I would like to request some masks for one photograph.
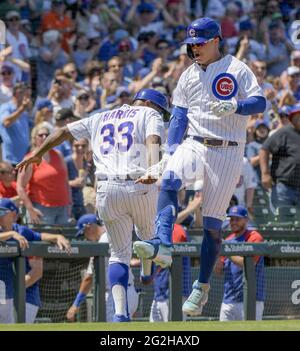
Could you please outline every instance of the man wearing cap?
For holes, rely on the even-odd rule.
[[[300,68],[297,66],[289,66],[287,69],[287,84],[286,88],[280,91],[278,95],[279,99],[278,105],[281,107],[284,105],[291,105],[296,104],[299,100],[300,102],[300,89],[299,85],[300,81]]]
[[[76,235],[76,239],[82,236],[89,241],[103,243],[108,243],[108,238],[103,221],[94,214],[87,214],[80,217],[77,222],[77,227],[78,231]],[[93,264],[93,258],[90,258],[89,265],[80,286],[79,291],[72,305],[69,309],[66,316],[68,320],[74,322],[76,315],[79,311],[81,303],[86,299],[86,295],[90,292],[92,286],[94,269]],[[127,293],[128,303],[128,311],[130,316],[132,317],[138,306],[138,294],[134,286],[134,278],[130,269],[129,271],[129,277]],[[109,286],[108,274],[106,274],[106,321],[111,323],[113,320],[114,310],[112,294],[111,290]],[[107,268],[108,262],[106,262],[106,273],[108,273]]]
[[[130,322],[127,306],[127,286],[130,261],[132,254],[132,230],[134,225],[138,228],[141,239],[145,240],[152,239],[154,232],[154,219],[158,190],[155,184],[149,185],[139,183],[140,178],[146,174],[145,179],[149,178],[146,171],[158,163],[160,146],[165,138],[165,132],[163,118],[169,118],[167,97],[154,89],[143,89],[136,94],[131,105],[123,105],[115,109],[93,114],[88,118],[81,119],[57,130],[46,139],[42,146],[20,164],[18,168],[26,167],[31,163],[40,162],[42,156],[50,149],[66,140],[86,138],[90,140],[93,153],[93,159],[96,167],[97,185],[97,208],[99,215],[103,220],[107,229],[111,250],[108,269],[115,309],[114,322]],[[151,260],[145,258],[142,271],[144,276],[151,275]]]
[[[300,68],[300,50],[293,50],[290,56],[291,61],[290,62],[290,66],[295,66]],[[281,83],[284,88],[288,87],[288,77],[287,70],[286,70],[281,74],[280,79]]]
[[[269,128],[267,124],[262,120],[258,120],[255,122],[254,129],[254,141],[253,141],[246,145],[246,156],[254,169],[256,177],[256,181],[259,185],[261,181],[261,172],[259,164],[259,150],[261,149],[263,142],[267,139],[269,132]]]
[[[291,52],[294,48],[293,44],[289,41],[285,34],[284,29],[280,22],[275,21],[270,23],[269,27],[269,31],[266,32],[266,35],[268,35],[266,55],[267,69],[268,67],[267,74],[269,75],[278,76],[288,67],[289,63],[289,56]]]
[[[259,156],[262,178],[262,185],[267,189],[272,189],[272,202],[275,207],[286,206],[293,206],[300,207],[300,121],[300,105],[294,105],[289,112],[290,124],[284,127],[283,127],[264,142],[260,151]],[[271,167],[269,166],[270,156],[272,154],[272,160]]]
[[[20,248],[23,250],[28,247],[28,242],[33,241],[47,241],[56,244],[62,250],[70,251],[70,244],[68,240],[61,235],[57,234],[39,233],[16,223],[19,211],[14,202],[7,198],[2,198],[0,201],[0,241],[15,241],[19,242]],[[42,259],[37,257],[28,257],[26,260],[26,272],[25,276],[26,296],[26,316],[25,314],[26,323],[33,323],[41,303],[40,298],[38,282],[41,279],[43,271]],[[14,285],[13,260],[9,258],[0,258],[0,288],[1,296],[3,292],[1,289],[4,289],[5,300],[0,300],[0,323],[14,323],[13,305],[14,289]]]
[[[27,38],[24,33],[20,29],[20,25],[21,17],[19,11],[10,11],[6,13],[5,20],[7,27],[6,40],[8,45],[12,47],[12,57],[25,61],[27,61],[31,56],[31,54]],[[18,82],[22,80],[22,71],[19,66],[15,65],[14,64],[15,78]]]
[[[224,272],[224,291],[223,300],[220,312],[220,321],[227,321],[244,320],[243,272],[244,264],[244,257],[240,256],[222,256],[218,261],[216,267],[216,272],[219,273]],[[247,227],[249,218],[246,208],[239,206],[234,206],[229,209],[228,215],[232,232],[225,240],[225,243],[235,243],[250,242],[254,243],[263,242],[263,238],[257,231],[248,229]],[[264,256],[255,256],[253,259],[255,264],[256,280],[256,320],[262,320],[264,305],[265,294],[264,277]]]

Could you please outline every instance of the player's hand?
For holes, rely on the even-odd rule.
[[[33,155],[26,158],[22,161],[16,165],[15,169],[19,171],[26,170],[29,164],[33,163],[40,164],[42,160],[42,158],[38,156]]]
[[[237,101],[234,99],[232,99],[228,101],[212,101],[208,102],[206,106],[211,110],[213,114],[219,117],[230,115],[236,112],[237,108]]]
[[[77,313],[79,312],[79,308],[73,305],[72,305],[67,312],[66,317],[70,322],[75,322],[75,318]]]
[[[66,250],[66,251],[69,255],[71,252],[71,245],[69,240],[67,239],[62,235],[58,235],[56,243],[60,250]]]
[[[139,183],[146,184],[150,185],[156,182],[160,177],[164,171],[166,167],[169,160],[170,156],[168,153],[164,153],[164,154],[161,160],[157,163],[147,169],[145,175],[144,175],[135,181],[135,183]]]
[[[158,177],[155,177],[151,175],[146,174],[146,175],[143,176],[139,178],[135,181],[136,185],[138,183],[150,185],[155,183],[156,181],[157,183]]]
[[[267,189],[271,189],[272,188],[272,184],[273,184],[272,178],[270,174],[262,174],[261,179],[263,187]]]
[[[26,250],[24,249],[29,248],[29,245],[27,239],[18,233],[16,232],[14,232],[13,236],[11,237],[19,243],[21,250]]]
[[[43,213],[39,210],[34,208],[28,210],[30,219],[30,223],[35,224],[40,224],[41,220],[39,219],[43,217]]]

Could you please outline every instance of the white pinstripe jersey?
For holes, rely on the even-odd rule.
[[[91,140],[91,145],[93,152],[93,157],[96,168],[96,175],[102,176],[104,175],[109,176],[136,175],[143,174],[147,168],[146,145],[146,138],[151,135],[159,135],[164,143],[165,131],[162,116],[155,110],[151,108],[142,106],[130,106],[125,104],[119,108],[95,114],[88,118],[68,124],[67,127],[75,139],[85,138]]]
[[[206,105],[209,101],[229,100],[233,98],[237,100],[241,99],[245,99],[251,96],[263,96],[263,93],[257,82],[256,77],[247,65],[231,55],[227,55],[219,60],[208,65],[205,71],[196,63],[192,65],[183,72],[173,93],[173,105],[188,108],[188,116],[189,122],[188,131],[188,135],[207,137],[241,142],[245,142],[247,117],[242,115],[234,114],[220,118],[214,115]]]

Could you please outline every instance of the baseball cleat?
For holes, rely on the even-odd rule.
[[[118,322],[116,323],[125,322],[130,322],[130,318],[126,316],[119,314],[115,314],[113,317],[113,322]]]
[[[202,314],[202,310],[205,304],[207,303],[208,299],[209,285],[205,286],[197,280],[193,283],[193,288],[192,292],[188,298],[184,303],[182,308],[182,312],[186,315],[193,316],[197,316]]]
[[[133,245],[133,249],[137,256],[142,259],[153,259],[156,265],[157,265],[163,268],[166,268],[172,265],[172,248],[170,247],[165,246],[161,244],[157,245],[158,244],[154,245],[148,242],[142,241],[136,241]],[[156,256],[155,252],[157,252]]]

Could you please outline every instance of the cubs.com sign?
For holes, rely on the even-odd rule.
[[[237,82],[234,76],[228,73],[222,73],[217,76],[214,80],[212,85],[212,89],[213,93],[218,99],[223,100],[229,100],[236,94],[238,87]]]

